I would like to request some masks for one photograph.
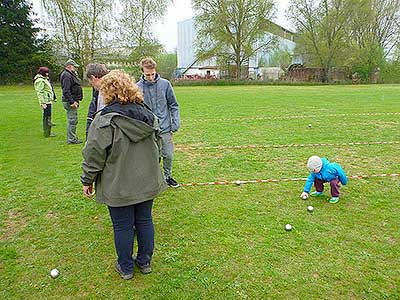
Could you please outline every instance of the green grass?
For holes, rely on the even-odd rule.
[[[133,281],[121,281],[113,269],[115,257],[111,222],[105,207],[83,197],[79,180],[82,145],[66,145],[66,117],[60,101],[53,106],[56,138],[43,139],[41,128],[41,113],[32,87],[0,87],[0,279],[0,299],[362,299],[400,299],[400,240],[400,181],[399,177],[352,180],[342,190],[341,200],[335,206],[327,202],[328,197],[304,201],[299,198],[304,182],[287,182],[241,185],[189,187],[166,191],[156,200],[153,213],[156,231],[156,246],[152,265],[155,272],[146,276],[136,272]],[[356,86],[248,86],[214,87],[175,87],[181,108],[182,128],[175,136],[175,144],[185,146],[309,143],[344,143],[358,141],[400,141],[400,115],[350,115],[364,113],[400,112],[400,85]],[[238,180],[304,177],[308,176],[305,164],[310,155],[316,154],[340,163],[349,175],[391,173],[400,173],[400,155],[399,144],[371,145],[266,149],[183,150],[175,152],[174,175],[181,182],[207,182],[217,180]],[[85,98],[79,111],[79,135],[83,138],[91,91],[85,88]],[[271,116],[305,116],[295,119],[236,120],[237,117],[267,117]],[[55,267],[62,273],[55,281],[48,274]],[[285,223],[291,223],[294,228],[290,233],[284,230]],[[308,213],[305,208],[312,202],[314,213]],[[347,114],[339,118],[330,114]]]

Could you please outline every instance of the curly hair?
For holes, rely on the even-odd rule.
[[[136,84],[134,78],[125,72],[121,70],[112,70],[106,75],[102,77],[100,92],[103,98],[104,103],[109,104],[115,101],[119,102],[121,104],[136,103],[140,104],[144,102],[143,95]]]

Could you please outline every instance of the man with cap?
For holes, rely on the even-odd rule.
[[[65,63],[65,69],[61,74],[60,78],[62,89],[62,102],[67,114],[68,123],[67,132],[67,140],[68,144],[79,144],[83,142],[79,139],[76,133],[76,129],[78,122],[78,111],[79,103],[83,98],[81,83],[80,79],[79,79],[75,68],[80,67],[74,60],[70,59]]]
[[[331,163],[325,158],[321,158],[318,156],[312,156],[308,159],[307,168],[309,169],[310,173],[305,184],[303,193],[299,196],[303,199],[307,199],[309,195],[314,196],[319,196],[323,194],[324,186],[324,182],[329,182],[331,189],[331,197],[329,201],[331,203],[336,203],[339,201],[340,187],[339,183],[346,185],[348,180],[346,175],[344,171],[340,165],[336,163]],[[316,190],[310,194],[312,184],[314,184]]]

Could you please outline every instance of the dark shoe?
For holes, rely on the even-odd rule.
[[[121,267],[117,261],[115,264],[115,268],[116,272],[120,275],[122,279],[127,280],[132,279],[133,277],[133,273],[127,274],[126,274],[122,271]]]
[[[52,123],[49,125],[52,127],[56,126],[56,124]]]
[[[80,140],[76,140],[72,141],[68,141],[68,144],[80,144],[83,142]]]
[[[147,275],[145,274],[150,274],[152,272],[152,268],[151,268],[150,264],[143,265],[143,266],[138,264],[136,260],[135,259],[135,264],[139,269],[142,274]]]
[[[172,177],[168,177],[167,179],[166,177],[166,183],[171,187],[172,187],[176,188],[180,186]]]

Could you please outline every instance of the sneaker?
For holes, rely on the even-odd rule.
[[[145,274],[150,274],[152,272],[152,268],[151,268],[150,264],[143,265],[139,265],[136,261],[135,259],[135,264],[139,269],[142,274],[147,275]]]
[[[339,201],[339,197],[333,197],[329,200],[330,201],[328,202],[333,204],[338,202]]]
[[[169,178],[165,178],[167,179],[165,180],[167,184],[171,187],[172,187],[176,188],[180,186],[172,177],[167,177]]]
[[[320,196],[324,193],[323,192],[319,192],[315,191],[313,192],[312,193],[311,191],[310,196],[315,197]]]
[[[68,141],[68,144],[80,144],[83,142],[80,140],[75,140],[71,141]]]
[[[126,274],[123,272],[121,267],[119,263],[117,261],[115,264],[115,268],[116,272],[120,275],[122,279],[127,280],[132,279],[133,277],[133,273],[127,274]]]

